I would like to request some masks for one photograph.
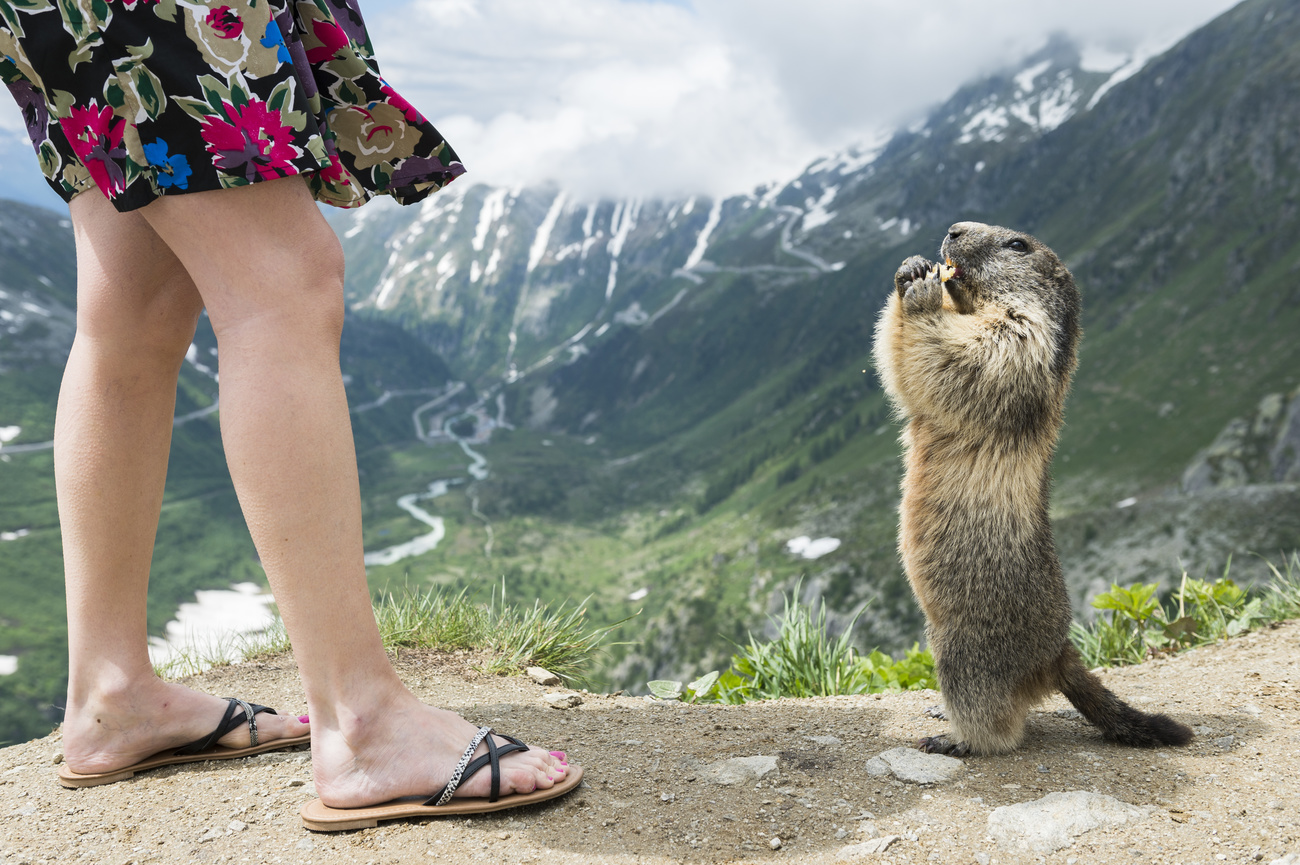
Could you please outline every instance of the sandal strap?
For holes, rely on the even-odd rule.
[[[489,802],[495,802],[499,798],[500,786],[500,757],[515,752],[529,750],[528,746],[515,737],[494,732],[488,727],[481,727],[464,753],[447,786],[424,802],[424,806],[436,806],[447,804],[460,784],[486,766],[491,766],[491,785]],[[473,754],[479,744],[485,741],[489,752],[471,760]],[[507,740],[508,744],[498,747],[492,737],[493,735]]]
[[[218,740],[243,724],[247,724],[250,738],[250,748],[259,744],[259,737],[256,720],[256,715],[261,713],[278,714],[274,709],[257,704],[252,704],[239,698],[229,697],[226,710],[221,721],[211,733],[204,737],[181,747],[174,752],[175,756],[191,755],[203,752],[214,746]],[[236,715],[242,708],[242,717]]]

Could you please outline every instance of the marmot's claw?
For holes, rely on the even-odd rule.
[[[917,748],[927,753],[933,753],[944,754],[958,758],[964,757],[970,754],[969,745],[965,742],[954,742],[946,735],[932,737],[925,737],[917,741]]]
[[[919,255],[908,257],[900,266],[895,275],[895,287],[900,299],[904,298],[911,283],[925,278],[936,266],[933,262]]]

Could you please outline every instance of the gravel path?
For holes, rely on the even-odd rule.
[[[0,863],[88,862],[377,863],[436,862],[666,862],[1063,863],[1300,863],[1300,622],[1291,622],[1214,646],[1103,675],[1110,687],[1142,709],[1166,711],[1198,729],[1190,748],[1141,751],[1106,744],[1058,698],[1032,714],[1026,743],[1017,754],[931,766],[949,777],[925,785],[902,780],[911,754],[879,755],[945,728],[923,711],[938,700],[934,692],[776,701],[735,707],[664,704],[631,697],[581,694],[582,706],[552,709],[530,679],[478,676],[464,657],[404,654],[398,659],[403,678],[423,697],[546,748],[563,749],[588,772],[580,790],[553,803],[468,819],[389,823],[357,832],[318,835],[301,828],[297,808],[313,794],[309,755],[301,750],[158,770],[115,785],[79,790],[59,788],[53,765],[61,758],[59,734],[0,750]],[[195,680],[198,687],[300,712],[305,707],[298,678],[288,660],[216,669]],[[1022,803],[1033,803],[1027,823],[1014,820]]]

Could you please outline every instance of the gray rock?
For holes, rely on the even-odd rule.
[[[996,808],[990,815],[988,821],[989,833],[1004,850],[1027,852],[1048,853],[1070,846],[1078,836],[1098,828],[1109,828],[1145,818],[1157,810],[1154,806],[1134,806],[1109,796],[1082,791],[1053,793],[1034,801]]]
[[[1275,393],[1267,395],[1260,401],[1252,418],[1236,418],[1229,422],[1210,446],[1196,455],[1184,473],[1182,483],[1184,493],[1194,493],[1209,489],[1230,488],[1252,483],[1288,483],[1300,480],[1300,388],[1287,394]]]
[[[865,856],[884,852],[887,848],[900,839],[899,835],[890,835],[843,847],[837,855],[837,860],[850,861]]]
[[[883,777],[891,775],[892,771],[889,765],[879,756],[870,759],[865,765],[865,769],[868,774],[874,777]]]
[[[814,735],[805,737],[809,740],[824,747],[831,747],[843,744],[841,739],[832,735]]]
[[[570,709],[582,705],[583,701],[579,695],[570,693],[547,693],[543,698],[545,702],[553,708],[562,709]]]
[[[537,684],[545,686],[552,686],[561,684],[561,678],[544,668],[536,666],[530,666],[525,671],[526,675]]]
[[[1269,865],[1300,865],[1300,853],[1289,853],[1280,858],[1273,860]]]
[[[912,748],[900,747],[885,751],[868,761],[865,768],[869,775],[878,776],[890,774],[902,781],[920,784],[930,784],[950,781],[959,776],[965,769],[964,763],[958,759],[944,755],[926,753]]]
[[[704,780],[723,786],[751,783],[762,778],[775,771],[777,767],[777,758],[773,756],[761,756],[756,756],[731,758],[709,766],[703,773]]]

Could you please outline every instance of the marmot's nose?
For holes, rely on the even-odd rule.
[[[948,237],[952,239],[956,239],[963,235],[974,223],[962,222],[951,226],[948,231]]]

